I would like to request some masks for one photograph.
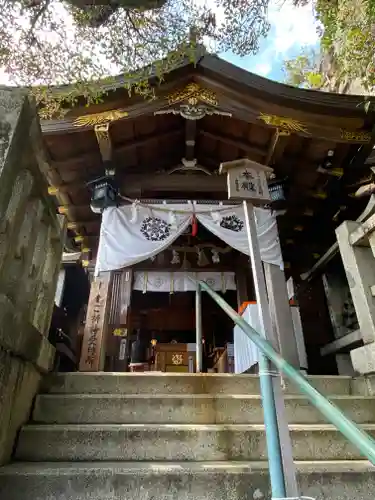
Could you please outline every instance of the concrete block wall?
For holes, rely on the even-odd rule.
[[[54,296],[63,247],[65,223],[61,216],[56,215],[56,210],[49,197],[43,170],[46,166],[41,160],[41,135],[36,110],[25,93],[16,90],[3,88],[0,92],[0,464],[6,463],[10,458],[18,430],[28,419],[33,399],[38,390],[41,377],[53,367],[54,349],[48,342],[47,336],[53,310]]]

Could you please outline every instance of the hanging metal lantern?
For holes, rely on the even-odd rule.
[[[275,202],[284,201],[285,201],[285,179],[283,180],[279,180],[271,181],[268,185],[269,192],[271,199],[271,203]]]
[[[109,207],[118,206],[118,191],[115,186],[113,178],[105,176],[90,182],[86,184],[91,190],[91,199],[90,206],[91,210],[95,213],[102,213],[104,209]]]

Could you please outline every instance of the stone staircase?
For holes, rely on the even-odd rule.
[[[270,499],[265,439],[258,377],[250,375],[132,374],[74,374],[54,375],[36,400],[31,421],[20,433],[13,463],[0,469],[0,500],[196,500],[237,500]],[[375,488],[375,469],[331,426],[325,423],[319,413],[288,383],[285,389],[287,417],[290,425],[302,494],[321,500],[373,500]],[[361,386],[348,377],[309,377],[312,384],[341,407],[347,415],[375,436],[375,398],[360,393]]]

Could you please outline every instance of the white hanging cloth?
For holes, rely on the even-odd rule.
[[[174,224],[169,223],[169,213],[160,209],[156,206],[145,207],[141,206],[136,207],[138,211],[136,219],[133,214],[134,210],[130,205],[118,208],[112,207],[103,211],[102,218],[100,236],[97,258],[96,273],[115,270],[131,266],[148,259],[165,250],[187,229],[191,221],[191,213],[176,213]]]
[[[234,328],[234,360],[235,368],[234,372],[237,374],[243,373],[256,364],[259,360],[259,352],[258,348],[237,324]],[[262,327],[259,316],[259,310],[257,304],[248,304],[242,316],[246,321],[251,326],[260,334]]]
[[[192,207],[186,204],[151,205],[147,207],[138,204],[137,209],[137,217],[134,217],[134,208],[130,205],[117,208],[108,208],[103,212],[96,268],[96,273],[128,267],[148,259],[167,249],[188,227],[191,222],[193,213]],[[195,204],[195,214],[199,222],[214,234],[233,248],[247,255],[249,252],[243,206],[199,205]],[[283,267],[281,250],[278,235],[276,217],[270,210],[255,208],[256,223],[262,261]]]
[[[174,272],[168,271],[135,271],[134,278],[133,289],[144,293],[151,292],[165,292],[169,293],[195,291],[197,286],[189,279],[205,281],[212,289],[225,293],[228,290],[236,290],[235,272],[218,272],[214,271],[198,272],[186,272],[178,271]]]
[[[211,232],[233,248],[249,256],[249,249],[245,221],[244,209],[242,205],[228,207],[215,213],[220,215],[214,219],[210,213],[197,213],[197,220]],[[258,238],[260,249],[261,258],[263,262],[276,265],[283,269],[283,264],[278,232],[276,216],[269,210],[258,208],[254,208]]]

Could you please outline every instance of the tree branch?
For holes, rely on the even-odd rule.
[[[36,38],[33,34],[36,24],[42,15],[45,13],[49,6],[51,2],[51,0],[44,0],[44,4],[42,5],[41,4],[43,0],[34,0],[34,1],[30,3],[30,8],[36,7],[37,5],[41,5],[39,9],[35,14],[31,21],[30,27],[27,34],[27,38],[31,37],[30,38],[30,42],[32,45],[36,43]]]

